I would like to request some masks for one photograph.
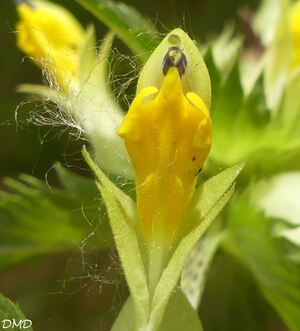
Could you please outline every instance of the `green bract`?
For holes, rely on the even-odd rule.
[[[121,326],[129,330],[170,330],[160,328],[161,323],[169,323],[163,321],[165,312],[168,306],[172,305],[172,300],[177,300],[177,296],[173,297],[172,293],[177,286],[186,259],[194,246],[230,198],[234,189],[234,182],[242,168],[241,165],[233,167],[212,178],[199,187],[195,193],[193,202],[191,204],[187,217],[193,221],[189,229],[184,229],[155,289],[152,299],[148,289],[148,281],[146,277],[146,266],[143,258],[146,254],[145,247],[141,241],[141,236],[136,217],[136,207],[131,198],[121,191],[111,182],[107,178],[92,160],[84,148],[83,154],[86,160],[93,170],[99,181],[98,187],[106,204],[115,240],[129,288],[131,292],[131,300],[126,305],[117,321],[114,330],[118,330]],[[128,317],[128,309],[134,310],[135,324]],[[183,317],[188,324],[190,313]],[[129,308],[130,304],[134,308]]]

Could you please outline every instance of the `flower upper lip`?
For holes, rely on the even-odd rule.
[[[176,46],[172,46],[171,48],[170,46],[163,60],[163,74],[166,75],[170,67],[177,67],[180,77],[185,73],[185,71],[187,64],[187,60],[183,50]]]

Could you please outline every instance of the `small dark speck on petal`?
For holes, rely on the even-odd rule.
[[[78,48],[79,47],[75,44],[69,44],[70,49],[73,50],[77,50]]]

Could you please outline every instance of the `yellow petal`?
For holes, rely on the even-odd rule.
[[[124,138],[128,152],[135,168],[137,197],[138,218],[144,235],[147,239],[151,238],[154,232],[159,233],[170,240],[175,236],[182,223],[186,209],[192,195],[198,173],[202,170],[211,144],[211,123],[208,110],[202,99],[194,93],[189,92],[186,97],[183,93],[181,79],[177,67],[170,67],[165,77],[160,90],[157,94],[157,88],[153,87],[144,88],[135,98],[118,132],[120,136]]]
[[[292,68],[293,68],[300,65],[300,1],[297,1],[292,7],[291,11],[290,22],[290,27],[292,39],[293,49],[292,58],[292,62],[291,64]]]
[[[20,20],[16,28],[18,32],[17,37],[17,43],[20,49],[37,61],[39,65],[47,70],[54,75],[58,83],[65,89],[71,79],[76,79],[78,73],[77,69],[78,65],[79,50],[84,37],[84,31],[79,22],[66,10],[62,7],[45,1],[32,1],[28,4],[27,2],[21,2],[17,7]]]

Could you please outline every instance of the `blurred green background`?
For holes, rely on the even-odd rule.
[[[93,253],[88,256],[79,250],[78,252],[68,252],[29,262],[0,273],[0,292],[12,299],[19,302],[27,317],[32,319],[34,329],[39,331],[98,330],[108,330],[120,307],[128,294],[115,252]],[[21,105],[28,97],[15,92],[16,86],[22,83],[38,83],[42,81],[41,72],[15,47],[15,25],[17,18],[14,2],[10,0],[1,0],[0,5],[0,38],[1,42],[0,63],[1,68],[0,85],[1,100],[0,123],[0,138],[1,160],[0,165],[1,189],[6,187],[1,183],[4,176],[16,177],[23,172],[44,179],[57,161],[82,167],[80,148],[82,142],[75,139],[67,133],[60,134],[62,129],[39,128],[27,122],[28,114],[36,107],[32,103]],[[161,33],[165,33],[178,26],[182,27],[195,39],[203,41],[220,32],[226,22],[235,21],[238,27],[240,23],[239,12],[245,5],[254,11],[258,4],[258,0],[245,1],[241,0],[226,1],[222,0],[197,0],[191,1],[169,0],[165,1],[157,0],[127,0],[126,3],[135,7],[143,14],[153,20]],[[55,1],[70,9],[84,25],[94,21],[98,38],[102,38],[107,29],[74,1]],[[275,319],[274,325],[265,325],[267,330],[285,330]],[[238,325],[231,328],[229,322],[222,330],[241,330]],[[271,310],[264,301],[257,310]],[[211,323],[211,330],[221,330],[218,323]],[[238,297],[234,284],[231,289],[233,297]],[[204,309],[202,313],[207,315],[207,321],[212,315]],[[230,310],[238,312],[238,307],[226,307]],[[121,46],[121,52],[126,54],[128,50]],[[218,288],[212,288],[217,297]],[[250,326],[247,330],[258,330]],[[248,278],[251,287],[255,287]],[[92,260],[93,268],[89,267]],[[54,178],[51,183],[56,184]],[[216,302],[221,301],[216,297]]]

